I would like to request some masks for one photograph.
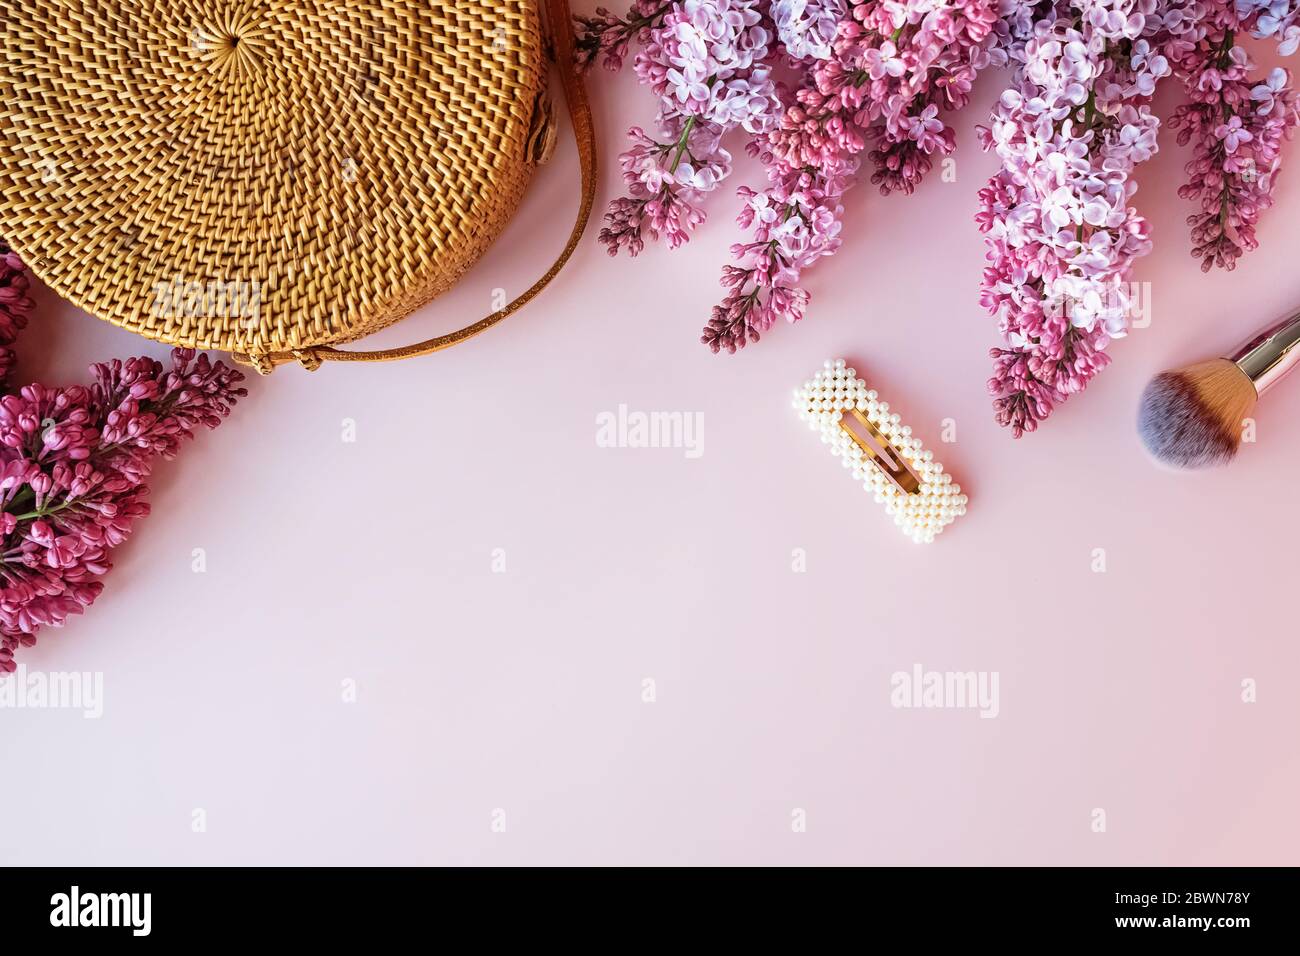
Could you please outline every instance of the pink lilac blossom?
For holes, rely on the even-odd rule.
[[[704,329],[700,340],[712,350],[733,352],[758,339],[779,319],[792,323],[802,319],[811,296],[800,284],[803,270],[839,249],[843,213],[842,196],[854,181],[862,152],[875,145],[868,157],[877,167],[871,180],[885,193],[896,190],[910,193],[931,166],[931,155],[951,153],[954,135],[938,117],[940,108],[957,110],[966,103],[976,71],[1006,58],[995,46],[996,5],[985,0],[884,2],[854,4],[840,20],[830,49],[817,48],[803,85],[792,93],[778,127],[750,148],[766,168],[769,186],[762,193],[742,186],[740,227],[754,230],[750,241],[735,244],[731,251],[736,262],[724,267],[721,282],[726,291]]]
[[[872,181],[885,193],[896,190],[911,192],[931,166],[933,153],[947,154],[953,149],[953,133],[939,118],[940,110],[958,110],[967,103],[975,74],[987,65],[1005,63],[1005,55],[995,44],[996,0],[885,0],[855,4],[840,21],[830,54],[808,64],[806,80],[796,92],[769,144],[774,159],[787,166],[815,166],[828,159],[837,162],[875,146],[869,156],[877,169]]]
[[[932,166],[933,156],[950,154],[954,147],[954,133],[939,117],[940,110],[954,112],[967,104],[976,73],[987,67],[1006,63],[1005,52],[995,44],[999,4],[994,0],[959,0],[950,3],[933,0],[885,0],[854,5],[836,40],[839,61],[828,64],[823,85],[866,112],[854,116],[874,147],[868,155],[875,169],[872,180],[885,194],[896,190],[910,193]]]
[[[704,219],[703,201],[732,171],[724,136],[744,129],[746,151],[765,168],[765,188],[741,187],[739,225],[750,234],[735,245],[722,275],[723,294],[700,338],[711,350],[733,352],[757,340],[779,320],[798,322],[809,307],[804,271],[841,246],[845,192],[856,182],[863,162],[882,193],[910,193],[956,141],[947,116],[967,104],[976,74],[990,66],[1011,65],[1011,81],[979,139],[1002,163],[980,194],[979,224],[989,253],[980,302],[997,317],[1005,345],[992,351],[995,416],[1019,438],[1084,387],[1110,361],[1105,348],[1129,329],[1133,263],[1152,248],[1146,222],[1134,207],[1134,168],[1156,153],[1159,124],[1150,103],[1161,81],[1176,73],[1191,96],[1170,122],[1195,148],[1184,193],[1201,207],[1191,220],[1197,257],[1227,266],[1254,243],[1254,224],[1271,200],[1282,143],[1296,122],[1296,102],[1287,70],[1255,78],[1235,34],[1275,40],[1284,55],[1300,48],[1300,0],[695,0],[661,4],[637,0],[625,19],[601,11],[578,21],[584,68],[599,57],[617,69],[635,39],[637,76],[659,97],[658,134],[632,129],[632,146],[620,159],[629,195],[612,203],[600,236],[610,252],[640,252],[647,237],[680,246]]]
[[[16,359],[13,345],[20,332],[25,328],[34,304],[29,294],[29,278],[21,259],[0,240],[0,389],[6,386],[13,371]]]
[[[649,31],[658,25],[675,4],[669,0],[633,0],[626,16],[621,18],[604,7],[598,7],[592,15],[575,15],[575,56],[577,69],[586,72],[598,59],[610,72],[621,69],[632,40],[645,44],[649,39]]]
[[[1170,54],[1183,50],[1195,22],[1181,3],[1146,0],[1063,0],[1036,6],[1032,17],[1017,16],[1002,39],[1013,63],[1013,85],[1000,96],[989,128],[979,130],[983,145],[995,151],[1003,165],[981,192],[977,222],[985,237],[988,262],[982,282],[981,303],[998,319],[1005,346],[991,350],[995,371],[988,383],[998,421],[1018,436],[1036,429],[1055,407],[1083,389],[1110,362],[1104,348],[1128,329],[1133,262],[1151,249],[1147,223],[1130,203],[1136,190],[1132,169],[1155,154],[1159,122],[1148,105],[1157,82],[1171,73]]]
[[[754,229],[750,242],[734,244],[731,251],[738,264],[724,265],[721,283],[727,291],[702,332],[701,341],[716,352],[722,349],[732,352],[758,340],[779,318],[792,323],[803,317],[810,294],[798,284],[803,271],[821,257],[831,255],[839,248],[843,207],[840,201],[857,160],[847,159],[838,164],[827,162],[815,167],[787,167],[766,157],[772,181],[762,193],[743,186],[738,193],[745,202],[737,221],[741,227]]]
[[[598,57],[617,69],[634,37],[641,47],[633,60],[638,79],[660,98],[656,135],[634,126],[620,164],[629,193],[610,204],[599,238],[611,254],[641,252],[648,237],[679,247],[704,220],[702,201],[731,171],[731,154],[721,145],[724,135],[739,128],[750,135],[745,149],[763,162],[769,183],[763,191],[742,187],[740,225],[754,233],[731,249],[737,261],[723,269],[725,295],[701,337],[714,351],[733,351],[756,339],[779,318],[793,323],[803,316],[810,295],[799,285],[803,269],[839,248],[844,191],[852,185],[864,150],[877,166],[873,179],[883,192],[913,190],[937,156],[952,152],[954,137],[939,113],[965,105],[977,70],[1006,60],[996,42],[997,0],[885,0],[854,4],[839,0],[686,0],[665,7],[638,2],[624,19],[602,10],[577,22],[584,69]],[[775,84],[772,71],[783,62],[802,80],[792,90]]]
[[[1201,20],[1194,43],[1175,57],[1175,67],[1183,82],[1188,102],[1178,107],[1170,120],[1180,144],[1193,143],[1193,158],[1185,167],[1189,179],[1178,192],[1199,207],[1189,218],[1194,254],[1205,271],[1216,265],[1231,271],[1242,254],[1257,247],[1256,226],[1263,211],[1273,204],[1272,194],[1280,166],[1282,141],[1290,137],[1297,123],[1297,102],[1288,71],[1275,67],[1260,83],[1247,52],[1235,42],[1238,34],[1248,32],[1260,38],[1277,37],[1283,52],[1293,52],[1300,41],[1300,28],[1295,25],[1298,5],[1277,0],[1269,4],[1250,0],[1203,0],[1208,14]]]
[[[770,14],[775,26],[777,35],[788,57],[795,62],[811,59],[824,60],[830,57],[839,22],[847,11],[847,0],[772,0]]]
[[[1293,0],[1235,0],[1234,7],[1235,18],[1241,29],[1245,30],[1258,39],[1276,39],[1279,45],[1279,54],[1288,56],[1300,49],[1300,4]]]
[[[629,194],[612,202],[599,237],[612,256],[622,249],[635,256],[644,248],[645,236],[664,239],[672,249],[684,243],[705,217],[699,201],[730,173],[731,155],[720,145],[723,135],[734,128],[761,135],[776,124],[780,103],[767,59],[773,48],[773,36],[757,0],[683,0],[644,30],[642,49],[635,55],[634,68],[639,80],[659,97],[658,138],[636,126],[628,132],[633,146],[619,157]]]
[[[15,670],[14,655],[19,646],[32,646],[41,628],[62,626],[70,615],[82,612],[102,592],[102,577],[111,569],[111,550],[128,537],[136,520],[149,514],[146,483],[155,457],[174,458],[182,442],[202,427],[216,428],[246,391],[238,386],[243,374],[191,351],[175,349],[169,366],[145,357],[92,366],[93,385],[56,388],[33,384],[0,396],[0,532],[0,673]],[[19,260],[0,243],[0,269],[23,273]],[[0,297],[0,337],[6,334],[13,301]],[[0,290],[15,287],[11,277],[0,283]]]

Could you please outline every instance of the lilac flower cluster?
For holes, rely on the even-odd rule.
[[[1295,105],[1284,70],[1254,88],[1243,80],[1248,68],[1244,54],[1232,48],[1230,22],[1239,24],[1231,0],[1058,0],[1019,4],[1019,12],[1004,13],[1002,41],[1013,64],[1013,85],[1002,94],[981,140],[1002,159],[1001,169],[981,192],[978,223],[985,236],[989,261],[982,284],[982,304],[997,317],[1006,345],[992,350],[995,371],[989,382],[998,421],[1018,436],[1035,429],[1059,404],[1083,389],[1110,360],[1104,349],[1129,328],[1133,262],[1152,248],[1146,222],[1131,205],[1134,167],[1156,153],[1159,122],[1149,109],[1158,81],[1179,72],[1193,96],[1171,119],[1183,142],[1197,138],[1197,155],[1188,168],[1193,180],[1181,192],[1200,201],[1202,211],[1191,219],[1197,257],[1228,266],[1253,240],[1253,223],[1267,203],[1280,143],[1295,119]],[[1283,24],[1269,27],[1285,35]]]
[[[639,254],[647,237],[679,247],[705,218],[700,201],[731,172],[731,155],[722,145],[723,136],[737,128],[750,134],[746,149],[763,162],[769,183],[762,191],[742,186],[739,222],[751,238],[732,247],[736,261],[723,269],[724,294],[701,337],[711,349],[735,352],[781,319],[792,323],[802,317],[810,297],[799,281],[805,268],[839,248],[843,194],[853,183],[864,151],[875,169],[871,180],[884,192],[913,190],[938,156],[952,152],[954,135],[939,114],[965,105],[977,71],[1006,59],[996,40],[999,0],[695,0],[664,4],[638,0],[624,18],[603,9],[577,20],[581,67],[597,61],[617,70],[634,40],[641,46],[633,61],[638,78],[660,98],[656,135],[634,126],[620,164],[629,194],[612,202],[599,238],[611,253]],[[774,70],[792,70],[797,84],[776,85]]]
[[[888,0],[854,6],[837,42],[838,61],[828,64],[826,85],[850,103],[859,102],[866,110],[867,139],[874,147],[869,155],[875,170],[871,181],[885,193],[897,190],[910,193],[932,166],[932,156],[952,153],[955,134],[939,117],[940,110],[958,110],[967,104],[975,76],[982,68],[1006,63],[1006,52],[994,43],[999,10],[996,0],[959,0],[945,3],[926,0]]]
[[[939,110],[965,106],[976,71],[1002,57],[993,42],[997,8],[993,0],[960,0],[951,3],[909,0],[863,3],[846,8],[842,3],[777,3],[771,5],[785,54],[808,53],[804,84],[792,93],[778,127],[750,147],[766,168],[769,185],[762,193],[742,187],[741,228],[754,229],[751,240],[731,247],[736,262],[723,268],[722,283],[726,292],[703,331],[702,341],[714,351],[734,351],[757,339],[780,318],[792,323],[803,317],[810,295],[799,285],[803,270],[839,248],[843,209],[841,198],[853,182],[864,150],[876,169],[872,181],[885,193],[898,189],[910,193],[931,166],[931,155],[951,153],[954,135],[938,117]],[[839,17],[830,42],[807,42],[808,35],[825,38],[829,19]]]
[[[839,24],[847,9],[845,0],[774,0],[770,6],[770,13],[785,53],[793,62],[830,59]]]
[[[620,17],[604,7],[598,7],[592,15],[574,15],[576,29],[575,50],[576,67],[581,71],[587,71],[598,59],[610,72],[621,69],[633,40],[642,45],[649,41],[651,31],[675,5],[673,0],[632,0],[627,15]]]
[[[34,304],[29,294],[29,276],[20,258],[0,240],[0,389],[7,385],[17,359],[12,345],[26,325]]]
[[[1127,330],[1131,264],[1151,249],[1146,222],[1129,203],[1136,190],[1132,168],[1155,154],[1158,123],[1148,104],[1158,80],[1172,73],[1167,52],[1190,26],[1178,4],[1166,2],[1158,12],[1156,0],[1061,0],[1049,11],[1045,3],[1011,21],[1004,43],[1013,65],[1013,83],[995,105],[991,127],[979,130],[985,147],[996,151],[1003,165],[981,192],[978,223],[985,236],[989,262],[982,283],[982,304],[997,317],[1007,346],[993,350],[994,374],[989,383],[998,420],[1019,437],[1049,415],[1055,406],[1081,390],[1109,361],[1102,349]]]
[[[111,568],[110,551],[128,537],[136,520],[149,514],[146,483],[155,457],[172,458],[199,427],[216,428],[246,391],[238,386],[243,374],[191,351],[176,349],[169,367],[146,357],[93,365],[93,385],[57,388],[31,383],[0,398],[0,673],[15,670],[14,654],[19,646],[32,646],[41,627],[57,627],[94,601],[102,589],[101,577]],[[6,375],[10,368],[12,330],[22,327],[30,307],[22,262],[0,242],[0,338],[4,342]]]
[[[776,125],[780,104],[767,60],[773,36],[756,0],[682,0],[645,29],[643,45],[633,61],[638,79],[659,97],[658,136],[651,136],[637,126],[628,131],[633,145],[619,157],[628,195],[612,202],[599,237],[612,255],[623,249],[635,256],[644,247],[644,235],[665,240],[671,248],[681,245],[705,218],[699,203],[702,196],[715,189],[730,172],[731,156],[720,144],[724,133],[739,128],[758,135]]]
[[[1207,12],[1201,20],[1194,43],[1178,53],[1174,65],[1182,79],[1188,102],[1178,107],[1170,120],[1180,144],[1193,143],[1193,158],[1186,167],[1189,178],[1178,193],[1196,204],[1198,211],[1189,216],[1194,254],[1207,272],[1214,265],[1231,270],[1243,253],[1258,246],[1255,229],[1261,213],[1272,204],[1272,192],[1281,161],[1281,147],[1297,123],[1297,101],[1288,70],[1275,68],[1260,82],[1252,78],[1255,68],[1246,51],[1235,42],[1238,35],[1248,32],[1260,38],[1278,38],[1281,53],[1293,53],[1300,44],[1299,5],[1294,1],[1202,0]]]
[[[980,301],[998,320],[1005,345],[992,351],[995,372],[989,382],[997,419],[1019,438],[1086,385],[1109,362],[1106,346],[1129,329],[1133,264],[1152,248],[1147,223],[1133,206],[1135,167],[1156,153],[1159,122],[1150,105],[1159,82],[1177,73],[1191,98],[1170,121],[1196,149],[1183,195],[1199,203],[1191,222],[1197,257],[1227,266],[1255,243],[1254,224],[1271,199],[1282,143],[1297,121],[1296,98],[1284,69],[1252,81],[1250,63],[1233,37],[1273,38],[1284,55],[1300,48],[1298,0],[684,0],[670,4],[638,0],[624,19],[602,10],[578,23],[584,66],[600,58],[616,70],[635,39],[637,76],[659,96],[661,136],[635,129],[622,164],[630,195],[612,203],[601,238],[610,251],[640,252],[646,235],[678,247],[705,218],[699,202],[731,172],[731,158],[721,141],[734,128],[748,132],[747,150],[767,172],[765,188],[740,187],[740,226],[749,233],[722,271],[723,296],[700,337],[712,350],[733,352],[756,340],[779,320],[799,321],[810,303],[802,274],[840,246],[845,196],[865,160],[880,191],[910,193],[956,141],[946,115],[966,105],[977,73],[1009,63],[1012,77],[979,139],[1001,160],[1001,169],[980,192],[979,222],[989,252]]]
[[[1250,32],[1252,36],[1261,39],[1274,39],[1278,42],[1280,55],[1288,56],[1300,49],[1300,5],[1294,0],[1235,0],[1233,10],[1238,28]],[[1211,3],[1210,9],[1215,10]]]
[[[756,340],[780,318],[792,323],[803,317],[810,295],[798,284],[803,271],[821,257],[833,254],[839,248],[843,207],[840,200],[858,163],[853,158],[819,167],[787,167],[766,152],[761,155],[769,171],[770,185],[760,193],[743,186],[738,193],[745,202],[737,221],[741,227],[754,229],[750,241],[733,245],[731,251],[738,263],[723,266],[722,284],[726,292],[720,304],[716,305],[700,339],[715,352],[723,349],[732,352]]]

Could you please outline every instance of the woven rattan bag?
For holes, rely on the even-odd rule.
[[[567,0],[7,0],[0,51],[0,234],[50,288],[87,312],[164,343],[224,351],[264,372],[295,359],[311,370],[325,360],[376,361],[426,354],[465,340],[499,322],[537,294],[568,260],[585,227],[594,194],[594,137],[585,94],[572,66],[572,32]],[[502,309],[460,330],[403,348],[367,352],[336,348],[399,320],[451,286],[501,233],[555,139],[548,89],[549,53],[557,60],[582,167],[582,199],[569,242],[547,274]]]

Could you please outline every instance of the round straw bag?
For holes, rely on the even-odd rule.
[[[584,92],[572,66],[572,30],[567,0],[8,0],[0,37],[0,234],[52,290],[92,314],[166,344],[227,351],[263,373],[294,359],[311,370],[325,361],[389,360],[434,352],[487,330],[536,295],[568,260],[585,226],[594,197],[594,136]],[[548,273],[503,309],[457,331],[402,348],[365,352],[335,347],[387,326],[449,288],[504,230],[533,174],[554,144],[554,118],[547,91],[548,53],[557,61],[581,160],[583,196],[569,241]]]

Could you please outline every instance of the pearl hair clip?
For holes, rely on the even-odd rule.
[[[917,543],[928,543],[958,516],[965,514],[967,498],[911,431],[891,409],[842,359],[825,361],[823,369],[794,393],[793,406],[812,430],[820,432],[822,441],[862,485],[894,518],[895,524]]]

